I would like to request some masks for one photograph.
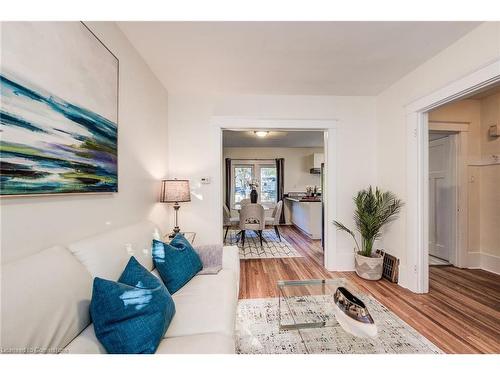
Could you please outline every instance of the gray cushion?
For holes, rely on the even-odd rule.
[[[201,246],[197,246],[194,248],[200,257],[203,265],[203,269],[197,275],[212,274],[217,274],[222,268],[222,259],[223,249],[222,245],[203,245]]]

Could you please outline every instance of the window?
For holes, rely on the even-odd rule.
[[[234,166],[234,203],[239,203],[243,199],[250,197],[250,188],[249,183],[253,178],[253,166]]]
[[[260,161],[250,160],[234,160],[233,165],[232,198],[231,197],[233,207],[244,199],[250,199],[250,188],[249,183],[255,179],[259,185],[257,189],[258,195],[258,202],[270,206],[277,202],[277,176],[276,167],[273,160],[264,160]]]
[[[275,203],[277,200],[277,175],[275,166],[264,166],[260,168],[260,185],[261,189],[260,200],[263,203]]]

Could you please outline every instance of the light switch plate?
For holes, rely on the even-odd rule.
[[[202,177],[201,179],[201,183],[204,184],[210,184],[210,177]]]

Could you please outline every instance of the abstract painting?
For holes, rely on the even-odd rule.
[[[0,77],[0,194],[6,196],[44,194],[114,192],[118,191],[117,158],[118,83],[118,60],[82,22],[9,22],[2,24],[2,57]]]

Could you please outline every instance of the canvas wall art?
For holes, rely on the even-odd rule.
[[[0,192],[2,196],[72,193],[116,192],[118,188],[117,161],[118,85],[118,60],[94,34],[81,22],[8,22],[2,24],[2,54],[0,78]]]

